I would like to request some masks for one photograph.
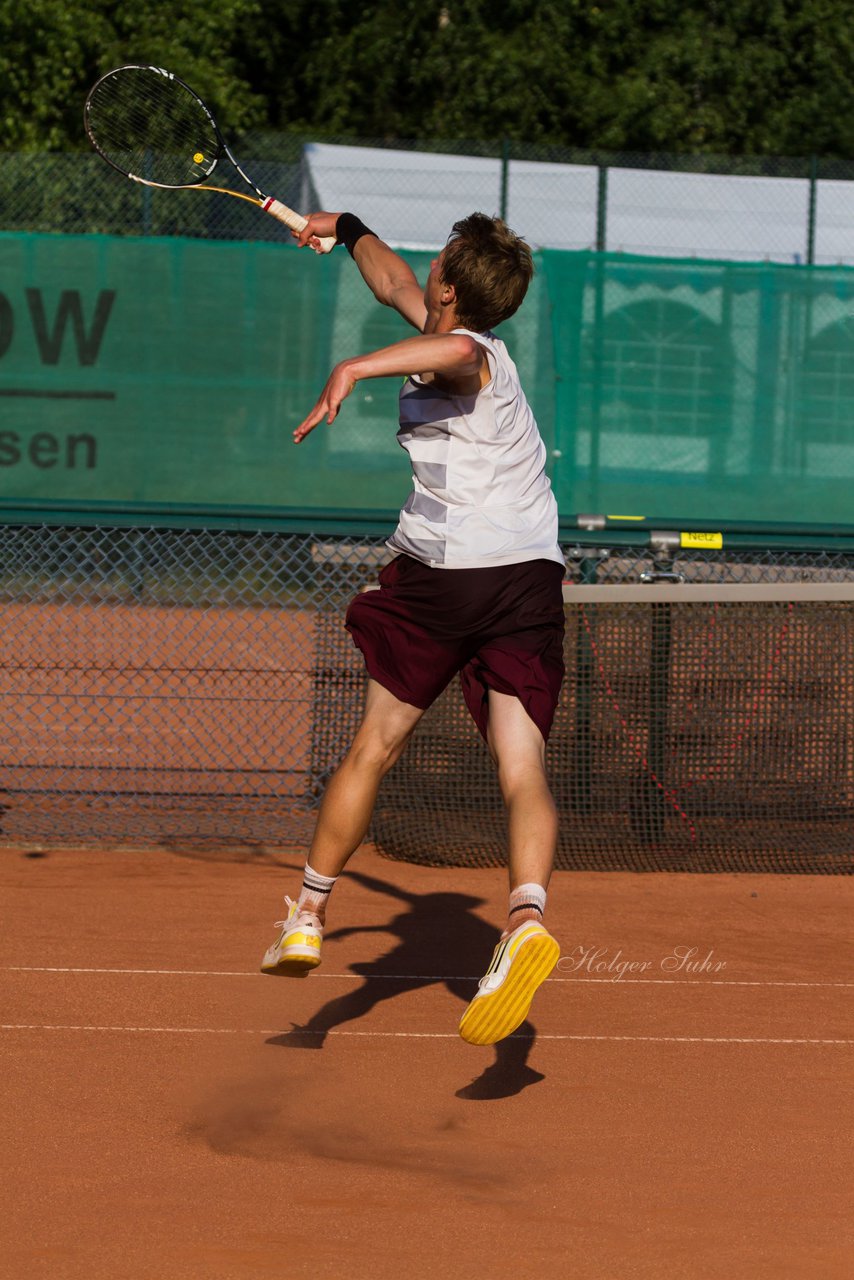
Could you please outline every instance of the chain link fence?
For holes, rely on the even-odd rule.
[[[2,840],[34,849],[63,845],[158,846],[206,857],[265,858],[309,840],[321,795],[359,720],[365,681],[361,659],[343,627],[345,605],[390,556],[381,537],[225,529],[75,527],[36,524],[0,526],[0,690],[4,726],[0,770]],[[734,554],[702,553],[643,536],[629,546],[604,532],[567,541],[567,676],[549,750],[549,767],[561,814],[560,866],[611,869],[854,871],[854,738],[852,648],[854,548],[770,551],[757,541]],[[465,713],[455,681],[421,723],[408,752],[383,785],[371,837],[387,855],[438,864],[490,865],[504,858],[503,812],[489,757]]]
[[[474,208],[501,214],[538,247],[600,250],[658,255],[835,264],[854,260],[849,231],[854,163],[845,159],[765,157],[755,158],[595,152],[503,142],[431,142],[335,138],[321,141],[290,134],[252,134],[236,140],[235,154],[259,186],[297,209],[354,207],[391,242],[425,248],[441,246],[454,219]],[[130,235],[178,235],[218,239],[288,240],[287,230],[246,203],[215,195],[154,190],[126,182],[92,154],[4,154],[0,168],[0,230]],[[225,165],[219,177],[241,184]]]

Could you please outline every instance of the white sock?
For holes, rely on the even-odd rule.
[[[321,921],[325,920],[326,907],[330,893],[338,877],[325,877],[316,872],[306,863],[303,883],[298,902],[298,909],[317,915]]]
[[[506,933],[511,932],[520,925],[530,920],[542,923],[546,902],[546,890],[541,885],[534,883],[525,883],[512,890],[509,897],[508,918]]]

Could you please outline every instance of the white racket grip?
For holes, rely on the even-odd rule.
[[[262,205],[263,209],[282,222],[293,231],[298,232],[302,231],[307,224],[307,220],[300,215],[272,197],[268,197]],[[317,239],[319,247],[315,251],[319,253],[328,253],[334,248],[337,242],[334,237],[322,237]]]

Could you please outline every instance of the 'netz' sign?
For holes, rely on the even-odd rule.
[[[55,312],[49,317],[41,289],[27,288],[25,294],[29,322],[42,366],[59,366],[69,331],[74,344],[78,366],[85,367],[95,366],[115,297],[115,290],[103,290],[98,294],[91,321],[86,323],[81,295],[78,290],[65,290],[60,293]],[[41,430],[24,440],[17,431],[0,430],[0,467],[16,466],[25,459],[41,470],[57,466],[93,468],[97,465],[97,439],[88,432],[67,435],[61,439],[51,432]],[[68,401],[73,400],[116,400],[114,391],[0,385],[0,398]],[[4,357],[13,345],[16,335],[16,315],[11,300],[0,291],[0,360]]]

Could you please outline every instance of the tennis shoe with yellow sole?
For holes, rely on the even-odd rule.
[[[323,927],[315,914],[299,911],[298,903],[285,896],[288,911],[286,919],[275,923],[277,928],[281,927],[282,932],[277,940],[266,952],[261,964],[261,971],[275,975],[301,977],[320,964]]]
[[[526,1019],[536,990],[552,971],[560,955],[559,945],[542,925],[534,921],[525,921],[496,946],[489,969],[479,983],[479,989],[464,1013],[459,1026],[459,1033],[464,1040],[474,1045],[490,1045],[512,1034]]]

